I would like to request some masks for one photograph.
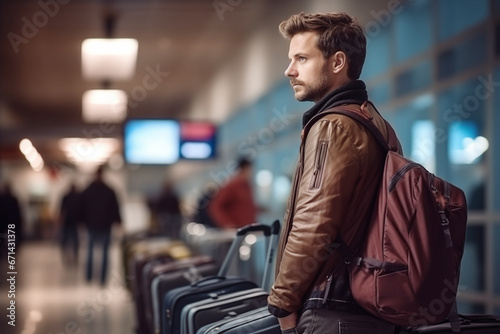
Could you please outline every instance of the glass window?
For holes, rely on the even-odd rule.
[[[494,85],[492,85],[491,90],[494,90],[495,99],[494,102],[494,109],[493,115],[494,129],[500,129],[500,112],[498,112],[500,109],[500,65],[494,72],[492,80]],[[500,168],[493,168],[494,177],[495,183],[493,186],[493,207],[496,212],[500,212]],[[491,155],[492,159],[492,166],[500,166],[500,131],[497,130],[492,133],[493,139],[493,148],[492,146],[493,151]]]
[[[479,135],[478,130],[479,132],[478,126],[474,121],[462,121],[452,122],[449,127],[448,154],[449,159],[452,164],[472,164],[477,163],[489,147],[489,141],[484,137]]]
[[[229,142],[229,138],[231,138],[230,128],[229,125],[228,120],[220,125],[218,129],[219,129],[218,135],[219,139],[218,141],[220,144],[220,146],[225,146],[227,142],[228,144]]]
[[[394,16],[394,30],[396,58],[396,62],[402,62],[430,48],[432,42],[433,30],[431,4],[429,0],[421,0],[405,4],[405,6],[401,12]]]
[[[388,81],[384,81],[382,82],[377,82],[377,84],[370,85],[368,88],[369,99],[374,103],[376,107],[383,104],[388,103],[391,97],[391,83]]]
[[[254,116],[256,121],[256,128],[259,129],[267,126],[271,112],[269,105],[268,107],[267,99],[264,98],[259,100],[250,107],[250,112],[255,115]]]
[[[500,240],[500,222],[494,226],[494,234],[493,239],[494,237],[493,248],[493,254],[492,252],[494,262],[493,267],[494,287],[494,293],[496,296],[500,296]]]
[[[483,63],[486,59],[487,55],[487,38],[485,32],[462,43],[444,51],[438,55],[438,66],[437,70],[439,79],[445,79]]]
[[[485,159],[491,138],[487,138],[485,126],[485,102],[490,94],[486,94],[488,90],[482,85],[486,77],[482,75],[469,81],[453,87],[440,93],[438,97],[437,107],[439,112],[437,121],[436,134],[436,173],[464,190],[468,198],[473,189],[485,179]],[[456,161],[454,154],[464,157],[465,146],[477,157],[467,163]]]
[[[500,24],[499,22],[496,26],[495,33],[495,53],[497,57],[500,57]]]
[[[414,139],[420,135],[414,133],[416,122],[423,121],[427,121],[431,119],[431,108],[434,102],[434,97],[430,94],[425,94],[416,98],[408,104],[400,108],[394,113],[384,115],[393,127],[394,128],[401,143],[405,156],[411,156],[418,159],[421,159],[416,162],[425,163],[425,161],[433,151],[435,145],[433,141],[427,142],[414,143]],[[431,145],[431,153],[429,153],[428,145]],[[424,153],[426,154],[420,154],[420,151]]]
[[[366,33],[367,37],[367,47],[365,64],[362,73],[361,79],[368,80],[388,71],[391,65],[391,55],[390,51],[391,40],[388,28],[378,28],[380,29],[371,33],[368,29]]]
[[[472,303],[474,302],[459,301],[458,304],[458,312],[461,314],[484,314],[486,313],[485,306],[484,304]]]
[[[465,245],[465,248],[461,264],[459,289],[467,291],[477,291],[481,292],[484,291],[485,281],[485,253],[484,249],[485,241],[484,226],[479,225],[467,226]]]
[[[412,138],[411,155],[411,159],[421,164],[430,171],[435,171],[435,127],[434,123],[430,120],[419,120],[414,122],[412,128]]]
[[[438,4],[439,22],[439,36],[440,40],[446,40],[486,19],[489,11],[489,0],[478,0],[474,1],[466,0],[439,0]]]
[[[412,68],[408,70],[397,75],[395,84],[396,96],[401,96],[418,90],[426,87],[430,85],[431,81],[431,65],[430,61],[426,60],[418,64]]]

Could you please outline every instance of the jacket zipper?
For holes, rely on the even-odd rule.
[[[327,277],[325,292],[322,304],[326,304],[330,290],[332,282],[333,274],[329,274]]]
[[[310,189],[317,189],[320,187],[324,164],[326,159],[327,147],[328,145],[326,141],[321,141],[320,144],[319,151],[316,158],[315,165],[315,170],[313,174],[313,177],[311,181]]]
[[[399,170],[396,173],[390,180],[388,187],[388,191],[389,193],[393,191],[396,185],[409,170],[415,167],[419,167],[421,165],[417,163],[408,163]]]

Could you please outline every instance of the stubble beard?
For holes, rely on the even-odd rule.
[[[327,94],[331,89],[331,80],[327,73],[327,64],[325,64],[322,69],[319,76],[318,81],[311,85],[308,85],[300,81],[300,83],[304,90],[303,92],[295,92],[295,98],[299,101],[308,101],[317,102]]]

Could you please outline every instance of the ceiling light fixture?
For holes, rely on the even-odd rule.
[[[82,72],[83,78],[87,80],[104,81],[124,81],[132,79],[135,73],[138,48],[138,40],[130,38],[91,38],[83,41],[81,50],[82,64]]]
[[[20,142],[19,146],[20,150],[24,155],[26,159],[30,164],[33,170],[37,172],[41,171],[44,167],[44,163],[43,159],[30,140],[26,138],[25,138],[20,141]]]
[[[119,151],[120,145],[118,140],[114,138],[64,138],[59,140],[59,147],[63,150],[66,155],[67,159],[77,165],[84,164],[89,164],[96,165],[105,163],[111,156]]]
[[[127,104],[128,102],[127,95],[123,90],[109,89],[97,89],[87,91],[83,94],[82,101],[82,114],[84,122],[93,123],[100,123],[104,122],[109,123],[118,123],[124,120],[127,114]]]

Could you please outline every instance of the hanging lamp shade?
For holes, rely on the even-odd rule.
[[[127,106],[128,100],[127,95],[123,90],[109,89],[96,89],[87,91],[83,94],[82,103],[82,112],[83,120],[88,123],[99,123],[103,122],[110,123],[119,123],[124,120],[127,114]]]
[[[83,41],[81,49],[82,65],[82,75],[84,79],[94,81],[123,81],[130,80],[135,74],[138,46],[138,40],[130,38],[91,38]]]

